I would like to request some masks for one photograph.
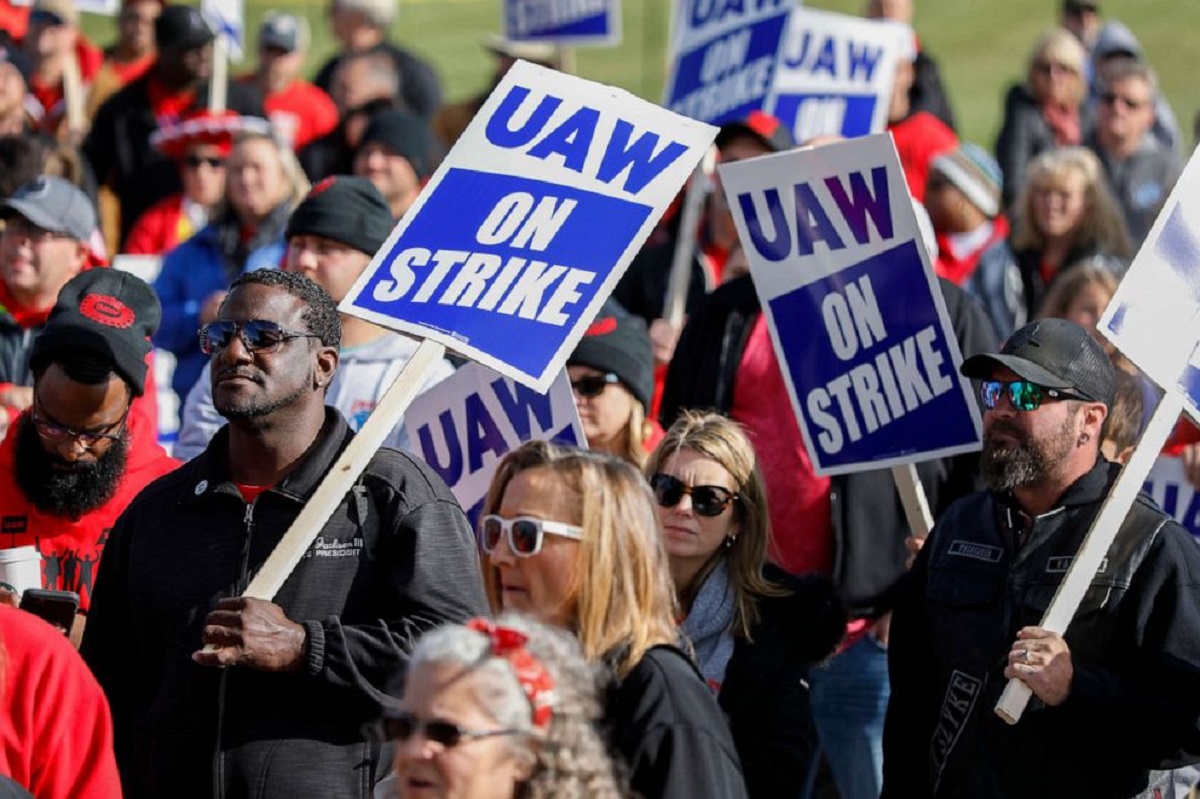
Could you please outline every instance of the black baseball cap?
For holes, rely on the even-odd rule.
[[[1068,392],[1089,401],[1100,402],[1111,407],[1116,389],[1112,363],[1099,343],[1081,326],[1064,319],[1045,319],[1028,324],[1011,335],[997,354],[980,354],[964,360],[960,370],[965,377],[976,379],[988,379],[996,367],[1006,367],[1023,379],[1044,387]]]
[[[778,118],[761,111],[754,111],[741,120],[723,125],[714,140],[718,150],[723,149],[736,135],[748,135],[757,139],[772,152],[782,152],[795,148],[795,141],[790,131]]]
[[[184,51],[197,48],[214,41],[216,34],[197,8],[179,5],[167,5],[155,22],[156,45],[161,50],[173,49]]]

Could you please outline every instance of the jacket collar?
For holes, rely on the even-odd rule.
[[[355,434],[337,409],[327,406],[325,410],[325,421],[312,447],[295,469],[269,490],[302,503],[309,499],[336,459]],[[230,478],[229,461],[229,430],[226,424],[216,433],[206,449],[192,461],[192,479],[188,480],[179,500],[180,504],[189,504],[207,499],[216,494],[229,494],[240,498],[240,492]]]
[[[1109,462],[1102,457],[1097,457],[1097,461],[1091,469],[1068,487],[1056,502],[1054,507],[1041,516],[1056,513],[1066,508],[1082,506],[1096,503],[1105,497],[1120,471],[1120,466]],[[1010,492],[993,495],[998,504],[1015,509],[1019,507]]]

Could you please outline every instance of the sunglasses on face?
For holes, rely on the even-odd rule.
[[[674,476],[662,473],[654,474],[650,481],[656,500],[661,507],[674,508],[679,504],[685,494],[691,497],[693,510],[699,515],[706,517],[715,517],[723,513],[728,506],[740,498],[740,495],[720,486],[701,485],[697,486],[689,486]]]
[[[1029,381],[1021,380],[1008,382],[992,380],[981,381],[980,391],[982,401],[986,409],[991,410],[998,406],[1003,395],[1007,394],[1012,405],[1016,410],[1026,412],[1036,410],[1045,400],[1061,400],[1068,399],[1083,400],[1083,398],[1070,393],[1043,387]]]
[[[480,524],[480,545],[485,554],[492,554],[498,545],[502,536],[506,536],[509,550],[518,557],[533,557],[540,552],[546,533],[580,541],[582,537],[582,528],[558,522],[543,520],[535,517],[523,516],[507,519],[498,515],[492,514],[482,517]]]
[[[120,440],[123,426],[128,416],[131,406],[127,405],[121,417],[114,423],[105,427],[116,432],[79,431],[55,421],[43,418],[38,415],[36,397],[35,405],[30,415],[30,419],[37,433],[43,440],[56,445],[72,439],[87,451],[93,450],[103,443],[114,443]]]
[[[516,729],[503,729],[482,731],[466,729],[459,725],[444,719],[418,719],[414,714],[405,712],[392,717],[382,719],[367,728],[367,737],[378,742],[405,742],[418,734],[446,749],[452,748],[463,742],[493,737],[523,734],[524,731]]]
[[[287,330],[273,322],[262,320],[251,320],[244,322],[235,322],[227,320],[219,320],[204,325],[199,332],[201,351],[210,356],[228,347],[232,342],[235,335],[239,337],[246,350],[251,353],[271,353],[288,340],[298,338],[319,338],[316,334]]]
[[[579,396],[585,398],[594,398],[604,392],[608,385],[616,384],[621,381],[617,374],[610,372],[601,375],[590,375],[571,381],[572,390]]]
[[[183,160],[184,165],[191,169],[199,169],[202,165],[206,165],[215,170],[225,167],[225,159],[215,156],[206,156],[188,155]]]

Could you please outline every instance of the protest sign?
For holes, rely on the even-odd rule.
[[[1155,462],[1142,486],[1142,490],[1185,529],[1194,536],[1200,537],[1200,492],[1196,491],[1186,477],[1182,459],[1178,457],[1162,455]]]
[[[586,439],[577,412],[571,387],[565,372],[560,372],[547,394],[542,394],[506,378],[480,364],[467,364],[453,375],[414,400],[405,415],[405,422],[411,446],[448,485],[472,521],[476,519],[496,465],[507,452],[529,440],[553,440],[574,446],[586,447]]]
[[[505,0],[503,11],[503,28],[505,38],[513,41],[550,43],[562,46],[616,46],[621,40],[620,0]]]
[[[1193,155],[1101,318],[1098,329],[1144,373],[1166,390],[1126,464],[1112,487],[1039,625],[1049,631],[1064,634],[1130,509],[1153,469],[1180,413],[1186,408],[1195,414],[1200,394],[1200,263],[1200,209],[1194,199],[1200,189],[1200,161]],[[1026,683],[1010,679],[994,711],[1009,724],[1017,724],[1032,694]]]
[[[818,148],[767,156],[718,167],[809,454],[818,473],[830,475],[911,463],[976,450],[980,447],[980,416],[970,383],[957,373],[961,355],[922,241],[904,177],[889,135],[879,135]]]
[[[99,15],[112,16],[116,15],[120,7],[120,0],[74,0],[75,9],[82,13],[90,13]],[[33,5],[33,0],[9,0],[9,4],[13,6],[26,7]]]
[[[796,141],[803,142],[819,135],[840,135],[849,138],[882,132],[886,126],[902,28],[893,23],[804,8],[793,11],[782,43],[771,89],[765,107],[791,129]]]
[[[217,33],[219,39],[225,42],[228,57],[237,62],[242,61],[245,25],[244,5],[243,0],[201,0],[201,10],[205,18]]]
[[[546,391],[590,321],[714,137],[712,126],[680,117],[619,90],[519,61],[500,83],[341,305],[342,312],[438,342],[540,391]]]
[[[680,114],[716,124],[742,119],[751,112],[762,108],[771,85],[772,75],[789,13],[795,5],[795,0],[678,0],[673,18],[664,106]]]

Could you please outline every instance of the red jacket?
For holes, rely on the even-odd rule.
[[[151,481],[175,469],[179,464],[157,444],[156,432],[141,415],[130,413],[129,418],[129,449],[126,472],[113,497],[101,507],[77,520],[47,515],[32,506],[16,483],[14,458],[17,435],[8,435],[0,446],[0,515],[4,522],[0,538],[0,549],[35,544],[43,556],[43,587],[74,591],[80,595],[82,611],[89,607],[94,577],[108,533],[119,515],[138,493]]]
[[[192,224],[183,213],[183,201],[184,197],[182,193],[172,195],[150,207],[134,224],[124,243],[123,252],[138,255],[165,255],[197,231],[192,228]]]
[[[113,726],[107,701],[96,680],[65,635],[34,615],[5,606],[0,606],[0,697],[5,711],[0,714],[0,773],[8,776],[41,799],[121,799],[122,792],[113,750]]]
[[[932,113],[919,111],[887,127],[891,133],[903,168],[910,193],[918,202],[923,202],[926,184],[932,160],[941,154],[952,150],[959,144],[955,133]]]
[[[30,94],[37,102],[39,110],[37,121],[39,130],[50,133],[55,132],[66,113],[63,84],[61,80],[53,85],[44,85],[34,75],[29,82]],[[83,84],[85,88],[92,83],[103,61],[103,52],[81,34],[77,40],[75,50]]]
[[[338,125],[339,115],[336,106],[328,94],[313,84],[297,79],[282,91],[267,95],[264,100],[264,106],[274,129],[290,142],[293,150],[297,151],[310,142],[332,131]],[[247,75],[241,79],[244,83],[253,84],[254,75]]]

